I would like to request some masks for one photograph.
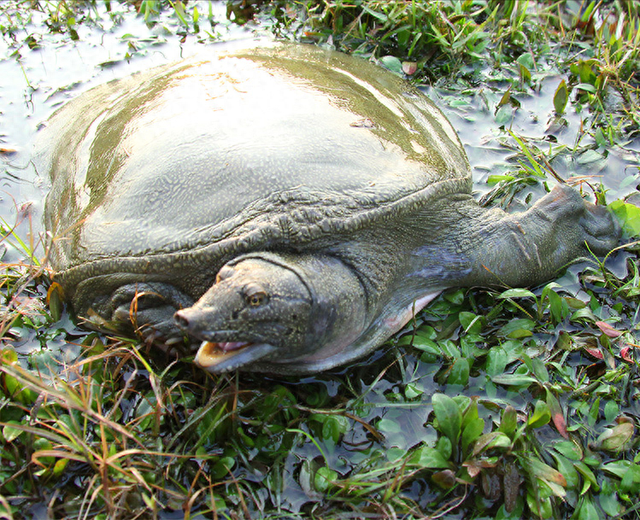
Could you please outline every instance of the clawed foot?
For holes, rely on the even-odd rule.
[[[171,286],[164,284],[149,284],[145,283],[120,287],[112,296],[112,311],[111,315],[112,323],[126,329],[131,330],[147,344],[153,344],[165,351],[174,350],[184,350],[185,344],[185,334],[176,326],[173,316],[177,309],[192,305],[192,300]]]
[[[596,205],[583,199],[577,190],[564,184],[557,186],[537,203],[534,208],[538,215],[555,226],[559,235],[574,239],[582,245],[586,244],[591,252],[597,255],[603,255],[614,249],[618,245],[621,231],[618,223],[614,216],[603,206]]]

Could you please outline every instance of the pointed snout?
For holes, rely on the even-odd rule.
[[[197,337],[202,337],[202,333],[204,332],[204,326],[207,321],[207,317],[211,313],[196,307],[191,307],[177,311],[174,315],[174,319],[177,325],[190,335]]]

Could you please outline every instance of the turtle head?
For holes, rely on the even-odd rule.
[[[364,329],[365,301],[364,294],[356,276],[341,262],[331,257],[307,255],[294,256],[269,253],[257,253],[238,257],[221,268],[214,284],[194,306],[178,311],[175,315],[176,323],[191,336],[202,341],[195,360],[198,365],[211,372],[225,372],[239,368],[278,371],[278,367],[291,362],[312,362],[334,355],[350,345]]]

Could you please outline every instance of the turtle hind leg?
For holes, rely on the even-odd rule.
[[[552,206],[549,210],[557,212],[560,226],[562,226],[562,219],[565,214],[568,219],[578,218],[579,227],[583,234],[581,238],[591,252],[599,256],[605,255],[619,245],[621,230],[617,220],[605,206],[596,205],[584,200],[577,191],[565,185],[555,187],[549,195],[559,199],[563,205],[558,209]],[[539,202],[544,205],[546,197]]]
[[[620,237],[620,228],[612,214],[602,207],[594,205],[584,200],[577,191],[566,185],[559,185],[524,213],[508,214],[496,209],[486,210],[480,209],[472,215],[470,239],[467,243],[470,259],[473,266],[469,281],[474,284],[520,286],[538,284],[554,278],[563,267],[581,257],[589,257],[592,253],[602,256],[618,245]]]

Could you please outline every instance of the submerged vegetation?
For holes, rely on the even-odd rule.
[[[591,257],[569,268],[562,278],[536,289],[458,290],[442,294],[382,350],[357,365],[306,378],[280,378],[241,373],[219,376],[205,374],[188,361],[168,359],[131,340],[81,331],[64,308],[58,286],[50,282],[40,251],[17,228],[3,223],[1,230],[6,253],[2,269],[0,373],[0,519],[45,518],[567,518],[640,518],[640,389],[639,272],[638,265],[640,155],[639,124],[640,9],[636,2],[559,1],[552,3],[481,1],[227,2],[226,21],[214,17],[212,2],[152,1],[118,2],[12,1],[0,3],[0,29],[7,49],[3,60],[18,60],[51,44],[64,49],[136,17],[149,31],[123,36],[127,50],[118,60],[133,60],[159,46],[177,46],[191,39],[202,45],[224,37],[223,26],[231,22],[289,39],[325,45],[379,60],[384,66],[425,87],[451,117],[487,136],[468,146],[483,201],[509,208],[525,205],[558,177],[570,180],[619,215],[626,242],[604,262]],[[10,175],[11,152],[2,133],[3,174]],[[493,153],[490,166],[473,154],[480,149]],[[8,251],[24,260],[9,261]]]

